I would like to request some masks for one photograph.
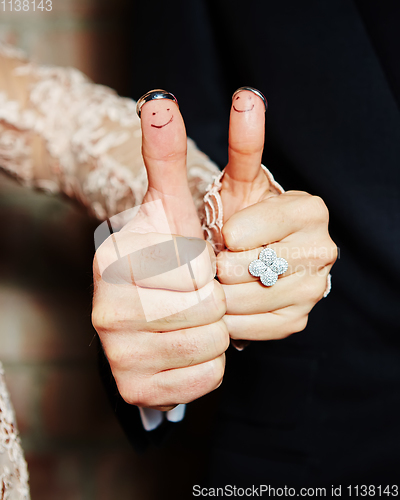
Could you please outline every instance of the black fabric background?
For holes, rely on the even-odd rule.
[[[227,158],[227,133],[231,96],[235,89],[246,84],[262,90],[269,102],[264,162],[286,189],[300,189],[323,197],[331,213],[330,231],[340,250],[340,258],[333,269],[333,291],[313,309],[306,330],[283,341],[253,343],[243,352],[229,352],[211,453],[208,484],[286,484],[290,485],[399,483],[400,447],[400,251],[400,62],[400,3],[396,1],[298,0],[263,1],[211,0],[151,1],[134,3],[136,21],[132,44],[132,96],[136,99],[151,88],[164,88],[177,95],[189,136],[223,168]]]

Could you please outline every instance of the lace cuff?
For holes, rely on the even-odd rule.
[[[222,180],[225,170],[224,170],[214,177],[213,182],[207,187],[205,196],[204,197],[204,207],[201,219],[202,221],[202,227],[205,232],[206,239],[211,243],[216,253],[217,253],[225,248],[221,233],[223,225],[223,207],[220,192],[222,188]],[[263,165],[261,166],[269,182],[272,190],[278,194],[284,193],[284,189],[275,180],[271,172]]]
[[[3,368],[0,362],[0,496],[2,500],[29,500],[28,478],[27,465],[24,458],[15,422],[15,417],[5,385]]]
[[[202,226],[206,236],[207,241],[211,243],[216,253],[217,253],[225,248],[222,236],[223,218],[223,207],[220,192],[222,188],[222,179],[224,172],[223,170],[219,175],[215,176],[213,181],[207,188],[204,198],[204,208],[202,214]],[[285,192],[283,188],[274,178],[271,172],[263,165],[261,166],[269,182],[272,190],[279,195]],[[331,273],[327,278],[327,282],[325,291],[323,297],[326,298],[331,290]],[[237,349],[241,350],[249,343],[244,341],[231,341]]]

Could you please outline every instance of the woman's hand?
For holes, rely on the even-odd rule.
[[[264,144],[265,110],[263,100],[251,91],[244,90],[234,95],[231,111],[229,137],[229,161],[222,178],[221,194],[224,221],[220,243],[226,248],[217,255],[217,275],[226,295],[227,311],[224,319],[232,339],[249,340],[281,339],[306,327],[309,312],[323,296],[327,288],[327,277],[337,255],[337,249],[328,232],[329,212],[322,199],[304,192],[294,191],[278,194],[261,167],[261,158]],[[288,269],[273,286],[267,287],[249,273],[249,264],[258,258],[260,252],[266,245],[275,250],[277,256],[287,259]]]

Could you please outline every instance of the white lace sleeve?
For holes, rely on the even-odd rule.
[[[14,414],[5,385],[3,368],[0,362],[0,500],[29,500],[28,479],[27,465],[24,459],[16,427]]]
[[[140,121],[136,114],[134,100],[120,97],[111,89],[91,82],[80,72],[71,68],[48,67],[35,65],[27,61],[20,52],[5,45],[0,45],[0,141],[0,166],[26,184],[52,192],[61,192],[82,202],[101,220],[140,203],[147,189],[147,177],[141,154],[141,134]],[[217,167],[188,140],[188,178],[196,204],[199,209],[206,187],[218,172]]]

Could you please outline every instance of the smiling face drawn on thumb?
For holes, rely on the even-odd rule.
[[[175,97],[165,90],[157,89],[149,92],[139,99],[137,106],[137,112],[141,119],[142,133],[142,154],[148,177],[148,189],[143,200],[143,204],[160,199],[168,221],[170,231],[181,236],[203,238],[203,232],[197,212],[188,183],[186,158],[187,154],[187,139],[185,126]]]
[[[252,91],[242,88],[237,91],[233,97],[230,117],[229,134],[229,161],[226,170],[232,179],[245,182],[250,182],[256,178],[259,173],[264,143],[265,125],[265,116],[266,104],[260,96]]]
[[[145,103],[141,110],[142,134],[142,152],[148,175],[149,186],[165,194],[174,194],[179,185],[187,183],[186,176],[186,164],[187,140],[185,126],[178,105],[170,99],[155,99]]]
[[[242,91],[233,97],[232,107],[233,111],[240,113],[250,112],[254,109],[255,103],[254,101],[255,97],[251,92],[247,91]]]
[[[171,107],[168,102],[164,102],[155,107],[159,109],[150,112],[152,117],[150,121],[150,126],[154,128],[160,129],[172,123],[174,116]]]

